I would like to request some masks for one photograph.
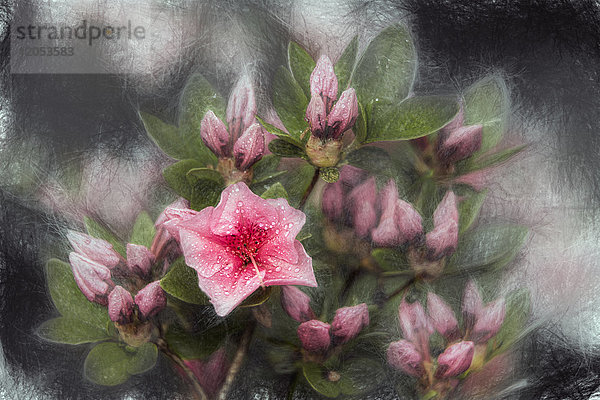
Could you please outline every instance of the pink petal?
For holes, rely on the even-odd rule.
[[[301,290],[293,286],[282,286],[282,290],[280,299],[281,301],[282,307],[290,317],[299,322],[305,322],[315,318],[314,313],[310,306],[310,298]]]
[[[365,170],[349,165],[345,165],[340,168],[340,176],[339,181],[348,186],[353,187],[359,184],[362,180],[366,178],[367,174]]]
[[[311,74],[310,79],[310,87],[312,95],[327,97],[330,103],[337,99],[338,83],[337,78],[335,74],[333,65],[328,56],[322,55],[317,62],[315,68]]]
[[[198,273],[198,281],[200,289],[209,297],[212,304],[214,305],[217,315],[224,316],[228,314],[246,298],[260,287],[265,274],[264,270],[260,270],[260,275],[257,274],[252,265],[242,268],[223,268],[212,276],[207,278]]]
[[[474,343],[470,341],[462,341],[448,347],[443,353],[438,356],[438,368],[435,375],[438,378],[448,378],[457,376],[463,373],[470,367],[474,353]]]
[[[155,315],[163,309],[166,305],[166,294],[160,286],[160,281],[154,281],[146,286],[137,293],[135,297],[135,301],[143,318],[149,318]]]
[[[481,296],[477,287],[473,280],[469,280],[466,285],[464,290],[462,302],[462,309],[464,324],[466,330],[470,330],[474,325],[477,317],[480,315],[483,308],[483,302]]]
[[[379,200],[380,208],[382,211],[381,218],[378,226],[372,230],[371,235],[374,244],[378,246],[396,246],[400,244],[400,231],[395,219],[396,204],[399,199],[396,184],[391,178],[386,185],[381,191],[379,195]]]
[[[505,317],[506,308],[504,299],[499,299],[492,303],[491,303],[481,310],[478,315],[471,335],[474,341],[478,343],[484,343],[497,334],[501,327]]]
[[[424,355],[429,355],[429,337],[435,331],[421,304],[417,301],[413,303],[408,303],[403,299],[399,307],[399,319],[404,338],[415,344],[419,350]]]
[[[233,269],[241,268],[243,264],[242,260],[229,249],[226,245],[222,243],[220,238],[213,235],[209,236],[205,236],[195,231],[188,230],[186,224],[186,228],[180,228],[181,247],[187,265],[195,269],[199,275],[208,278],[212,276],[221,269]]]
[[[236,168],[241,171],[244,171],[250,168],[256,162],[261,159],[265,152],[265,136],[263,127],[259,123],[254,123],[243,132],[242,136],[234,143],[233,152]]]
[[[227,122],[233,143],[238,139],[247,128],[255,122],[255,117],[257,108],[254,89],[251,81],[249,75],[244,75],[238,80],[231,93],[228,101],[226,113],[227,117]]]
[[[209,110],[202,119],[200,131],[202,140],[207,147],[216,155],[220,158],[231,156],[232,142],[229,133],[223,122],[215,115],[213,111]]]
[[[69,231],[67,234],[67,238],[75,251],[81,255],[90,259],[111,269],[120,263],[120,258],[111,244],[104,240],[92,237],[92,236],[74,231]]]
[[[158,227],[157,228],[164,223],[169,219],[165,213],[166,209],[189,209],[189,201],[183,198],[179,198],[165,208],[158,217],[155,222],[155,227]]]
[[[442,137],[438,151],[438,157],[447,163],[454,163],[470,156],[481,147],[482,137],[482,125],[473,125],[471,126],[464,126],[453,130],[447,135]]]
[[[316,287],[317,284],[312,266],[312,258],[308,255],[300,242],[296,240],[294,244],[298,257],[298,262],[295,264],[289,263],[279,258],[267,256],[259,259],[259,266],[266,269],[264,284],[268,286],[273,285],[296,285]]]
[[[305,119],[309,124],[311,131],[313,135],[320,138],[322,137],[326,127],[326,107],[320,95],[312,95],[311,99],[308,105],[306,110]]]
[[[310,352],[317,353],[325,352],[328,348],[331,342],[330,333],[329,334],[330,325],[326,323],[316,320],[311,320],[298,325],[297,333],[304,349]]]
[[[197,215],[198,213],[197,211],[186,208],[175,208],[167,207],[163,212],[165,220],[163,223],[163,226],[175,240],[179,242],[179,225]],[[203,212],[208,209],[212,212],[213,207],[208,207],[202,210]]]
[[[421,377],[425,371],[422,365],[422,357],[418,350],[414,345],[414,344],[406,340],[401,340],[399,341],[390,343],[386,354],[388,363],[393,367],[400,370],[413,377]]]
[[[423,233],[422,220],[421,216],[408,202],[398,199],[396,203],[395,216],[396,222],[400,228],[401,233],[401,237],[400,241],[403,243],[407,241],[413,241]]]
[[[356,234],[361,237],[366,236],[375,225],[377,221],[377,214],[375,206],[377,191],[374,177],[371,177],[366,181],[353,189],[349,196],[352,219]]]
[[[339,308],[336,312],[335,316],[331,325],[332,334],[337,338],[339,343],[343,344],[356,337],[365,326],[369,325],[369,314],[367,305],[363,303],[356,306]]]
[[[108,297],[108,313],[111,320],[120,324],[126,324],[132,322],[133,309],[134,301],[131,293],[122,287],[117,285],[111,292]]]
[[[74,278],[79,288],[89,301],[97,302],[106,306],[107,302],[106,297],[110,288],[113,284],[111,280],[111,274],[108,268],[81,255],[75,252],[70,252],[69,259],[71,265]]]
[[[298,252],[295,246],[296,237],[304,225],[306,220],[306,216],[302,211],[295,209],[288,204],[287,200],[281,199],[269,199],[268,202],[277,211],[278,217],[278,223],[270,228],[271,233],[271,237],[267,239],[258,252],[258,257],[275,257],[287,262],[294,264],[298,263]]]
[[[152,266],[154,262],[154,255],[144,246],[135,244],[127,243],[127,264],[130,271],[142,277],[147,276],[150,274]]]
[[[434,224],[434,229],[426,235],[426,243],[430,253],[430,258],[437,259],[449,254],[455,251],[458,243],[458,210],[456,201],[456,197],[452,191],[448,191],[436,209],[433,216]]]
[[[358,115],[358,105],[356,93],[352,87],[343,92],[339,99],[333,107],[327,119],[327,124],[329,128],[329,132],[328,136],[335,140],[339,139],[344,132],[353,127]]]
[[[427,311],[436,330],[448,340],[452,341],[457,339],[459,335],[459,331],[458,324],[453,311],[448,304],[444,302],[441,298],[432,292],[429,292],[427,296]]]
[[[322,199],[322,208],[324,213],[330,220],[335,221],[339,220],[341,218],[343,210],[343,202],[344,200],[342,184],[339,180],[336,182],[331,184],[327,184],[323,192]]]

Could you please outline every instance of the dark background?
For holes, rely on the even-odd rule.
[[[599,195],[599,118],[600,11],[593,1],[568,1],[411,0],[403,2],[352,1],[353,12],[341,16],[351,23],[370,24],[359,17],[366,10],[377,10],[385,17],[403,13],[414,34],[419,53],[421,67],[416,90],[464,88],[486,72],[499,70],[507,77],[519,116],[546,122],[548,139],[556,144],[556,183],[576,192],[595,210]],[[124,388],[99,389],[82,378],[81,367],[87,351],[86,346],[73,347],[49,344],[33,335],[34,327],[55,314],[47,294],[39,248],[60,239],[51,219],[28,198],[14,195],[8,186],[0,188],[0,341],[6,362],[5,368],[17,383],[17,387],[3,387],[7,398],[23,399],[35,396],[28,388],[35,387],[53,399],[99,399],[120,398],[129,393],[148,399],[173,397],[181,382],[161,358],[158,367],[143,376],[132,378]],[[0,167],[7,168],[18,158],[27,156],[18,151],[21,139],[36,136],[48,171],[60,168],[61,160],[101,145],[110,146],[116,154],[126,155],[131,148],[148,143],[136,115],[137,106],[170,116],[176,107],[173,101],[191,71],[199,69],[208,75],[226,92],[232,83],[234,72],[218,73],[217,64],[193,49],[158,92],[150,93],[135,87],[124,88],[122,78],[117,76],[11,75],[9,67],[10,38],[5,30],[0,45],[0,88],[9,100],[8,106],[12,112],[6,145],[18,150],[0,160]],[[522,372],[529,385],[511,398],[532,399],[587,399],[600,385],[600,356],[578,351],[552,327],[543,327],[524,344]],[[257,59],[270,60],[257,66],[267,81],[274,67],[283,63],[288,35],[286,26],[266,12],[272,5],[253,1],[207,2],[205,10],[214,11],[218,21],[204,21],[207,42],[225,15],[266,15],[265,21],[257,30],[261,36],[256,49]],[[246,389],[257,382],[248,374],[234,396],[247,399]],[[0,18],[10,24],[12,12],[9,2],[0,0]],[[20,12],[35,12],[35,4],[19,3]],[[264,391],[277,397],[282,392],[265,384]],[[278,13],[290,5],[278,2]],[[384,389],[380,397],[394,398]]]

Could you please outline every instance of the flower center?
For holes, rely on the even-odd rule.
[[[249,265],[253,267],[258,275],[259,275],[258,265],[256,261],[256,256],[260,248],[265,242],[269,235],[269,229],[253,224],[240,227],[238,235],[233,236],[233,235],[228,238],[228,246],[230,251],[243,262],[244,268]]]

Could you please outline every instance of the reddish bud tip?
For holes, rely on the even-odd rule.
[[[120,286],[115,286],[115,287],[108,296],[108,313],[111,320],[120,324],[126,324],[132,322],[133,309],[134,301],[129,291]]]
[[[459,219],[456,197],[452,191],[448,191],[436,209],[433,216],[434,229],[426,235],[426,243],[429,250],[429,257],[432,259],[437,259],[453,253],[456,249],[458,242],[458,217]]]
[[[417,237],[421,236],[423,232],[422,217],[413,207],[410,203],[399,199],[396,203],[396,215],[395,213],[396,222],[400,228],[401,236],[400,242],[403,243],[407,241],[414,241]]]
[[[160,285],[160,281],[154,281],[146,286],[137,293],[135,297],[135,301],[143,318],[149,318],[155,315],[163,309],[166,305],[166,297],[164,292]]]
[[[315,318],[314,313],[310,306],[310,298],[303,292],[299,289],[293,286],[282,286],[281,303],[283,308],[290,317],[299,322],[305,322]]]
[[[339,180],[336,182],[331,184],[327,184],[323,192],[322,201],[322,208],[324,213],[330,220],[335,221],[339,220],[341,218],[344,208],[343,204],[344,200],[343,189],[342,184]]]
[[[396,209],[396,205],[399,199],[396,185],[393,179],[390,179],[386,185],[381,191],[379,195],[379,207],[381,211],[381,216],[379,224],[371,233],[372,239],[376,246],[383,246],[390,247],[400,245],[400,230],[395,217]]]
[[[335,74],[333,65],[328,56],[322,55],[317,62],[315,68],[311,74],[310,83],[311,94],[314,96],[319,96],[326,97],[325,101],[330,104],[337,99],[338,83],[337,78]]]
[[[390,343],[390,344],[387,350],[387,360],[390,366],[396,369],[400,370],[413,377],[420,377],[425,373],[422,363],[422,357],[415,345],[407,340],[401,340],[399,341]]]
[[[481,312],[483,308],[483,302],[481,296],[477,287],[473,280],[469,280],[466,285],[464,290],[462,302],[462,310],[465,328],[467,330],[472,329],[475,323],[477,317]]]
[[[69,259],[71,265],[74,278],[81,291],[89,301],[96,302],[103,305],[107,305],[107,296],[110,289],[114,284],[111,280],[111,275],[110,271],[107,267],[89,259],[75,252],[70,252]]]
[[[336,337],[339,344],[343,344],[356,337],[364,327],[369,325],[369,314],[367,305],[363,303],[356,306],[339,308],[336,312],[335,316],[331,325],[332,334]]]
[[[443,353],[438,356],[438,367],[435,374],[437,378],[449,378],[458,376],[467,370],[470,366],[473,358],[475,346],[473,342],[469,341],[462,341],[448,347]]]
[[[474,341],[478,343],[484,343],[496,335],[501,327],[505,317],[506,308],[504,299],[499,299],[489,304],[481,310],[477,318],[471,335]]]
[[[427,303],[428,313],[436,330],[449,341],[453,341],[457,339],[460,334],[457,321],[453,311],[448,304],[443,301],[440,297],[429,291],[427,298]]]
[[[404,338],[414,343],[422,354],[429,354],[429,337],[435,331],[430,320],[427,316],[422,306],[418,301],[413,303],[408,303],[403,299],[399,307],[399,319]]]
[[[481,147],[482,137],[482,125],[474,125],[470,126],[463,126],[451,131],[446,135],[441,136],[438,152],[438,158],[443,161],[449,164],[462,160],[470,156]]]
[[[371,230],[377,223],[377,214],[375,206],[377,195],[377,191],[375,179],[376,178],[372,177],[361,184],[357,186],[351,191],[349,196],[350,202],[350,211],[355,232],[360,237],[364,237],[369,234]]]
[[[330,325],[326,323],[316,320],[311,320],[298,325],[297,333],[304,349],[313,353],[318,353],[325,352],[329,347],[331,340],[329,331],[330,329]]]
[[[256,162],[261,159],[265,152],[265,138],[264,131],[261,125],[256,123],[248,127],[240,138],[234,143],[233,152],[235,161],[235,165],[238,170],[243,171],[247,170]]]
[[[69,241],[75,252],[89,259],[105,266],[110,269],[116,266],[120,262],[120,258],[111,244],[104,240],[92,237],[86,234],[74,231],[68,231],[67,238]]]
[[[249,75],[243,75],[238,81],[234,87],[230,95],[227,106],[226,115],[228,125],[233,143],[255,122],[255,117],[257,109],[254,90]]]
[[[135,244],[127,243],[127,264],[130,271],[135,274],[141,277],[146,277],[150,274],[152,266],[154,262],[154,255],[144,246]]]
[[[219,158],[229,157],[231,154],[231,138],[224,124],[214,113],[215,112],[209,110],[205,115],[201,123],[201,138],[205,145]]]
[[[327,118],[328,132],[328,136],[333,139],[336,140],[340,138],[344,132],[353,127],[358,116],[358,105],[356,93],[352,87],[343,92],[339,99],[334,106]]]
[[[309,123],[312,134],[313,135],[319,138],[322,138],[324,134],[326,126],[326,107],[321,97],[317,95],[313,95],[307,107],[306,111],[305,120]]]

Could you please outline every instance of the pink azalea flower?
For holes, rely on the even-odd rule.
[[[312,267],[312,259],[308,256],[300,242],[295,239],[305,222],[305,214],[291,207],[284,199],[263,199],[253,193],[244,183],[240,182],[230,186],[222,192],[219,204],[215,207],[208,207],[194,215],[177,223],[182,250],[187,264],[198,272],[199,286],[210,298],[218,315],[225,316],[251,294],[260,287],[275,285],[294,285],[317,286]]]

